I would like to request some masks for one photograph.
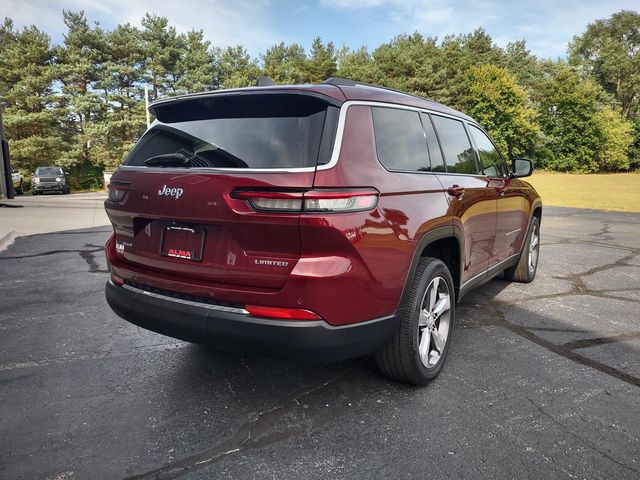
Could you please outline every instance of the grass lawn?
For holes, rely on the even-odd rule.
[[[640,212],[640,173],[606,174],[571,174],[537,171],[531,177],[523,179],[532,184],[542,198],[544,205],[574,207],[604,210]]]

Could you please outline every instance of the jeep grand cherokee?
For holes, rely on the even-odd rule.
[[[451,342],[457,303],[465,293],[502,272],[507,279],[529,283],[536,275],[542,202],[533,188],[519,178],[531,174],[531,161],[519,159],[507,164],[481,126],[469,116],[440,104],[393,90],[333,78],[321,85],[255,87],[176,97],[156,102],[149,108],[156,119],[113,176],[105,206],[115,230],[105,246],[111,276],[106,287],[107,302],[118,315],[136,325],[181,339],[229,349],[250,349],[315,360],[336,360],[374,353],[379,369],[390,378],[421,385],[440,373]]]

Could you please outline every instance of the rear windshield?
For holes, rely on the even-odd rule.
[[[291,94],[285,95],[255,95],[195,98],[176,102],[159,111],[159,118],[145,134],[123,162],[126,166],[154,165],[152,158],[161,155],[176,155],[188,161],[187,167],[234,168],[287,168],[312,167],[329,161],[337,123],[338,109],[315,97]],[[176,163],[168,162],[163,166],[176,167]]]
[[[38,167],[35,173],[37,176],[54,175],[54,176],[62,174],[62,170],[58,167]]]

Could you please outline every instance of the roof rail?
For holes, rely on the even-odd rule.
[[[271,86],[275,85],[275,82],[270,77],[266,76],[258,76],[256,80],[255,86],[261,87],[266,86]]]
[[[427,98],[412,94],[396,89],[379,85],[362,82],[355,81],[353,80],[334,77],[330,77],[322,83],[335,86],[363,86],[375,88],[390,91],[417,98],[424,100],[434,101]]]

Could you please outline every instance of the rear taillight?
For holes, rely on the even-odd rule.
[[[321,320],[320,316],[313,312],[305,309],[272,307],[266,306],[245,305],[245,310],[249,312],[253,316],[257,317],[293,320]]]
[[[260,212],[303,213],[316,213],[320,212],[337,213],[361,211],[373,209],[376,205],[379,192],[374,189],[326,190],[315,190],[290,192],[282,191],[235,191],[230,195],[233,198],[246,200],[253,209]]]
[[[122,201],[125,195],[130,189],[130,182],[110,182],[108,185],[108,201],[118,202]]]

